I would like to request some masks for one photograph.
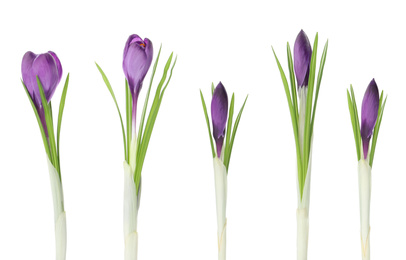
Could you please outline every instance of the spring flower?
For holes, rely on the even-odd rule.
[[[46,136],[48,136],[48,132],[46,127],[45,120],[44,110],[42,104],[39,90],[36,77],[38,77],[42,85],[47,102],[50,101],[61,79],[62,75],[62,67],[60,62],[57,56],[54,52],[50,51],[49,52],[37,55],[30,51],[27,51],[23,57],[22,62],[21,68],[23,81],[35,105],[41,120]]]
[[[307,36],[305,32],[301,30],[298,35],[295,41],[294,48],[294,69],[297,81],[298,88],[307,87],[308,83],[310,66],[312,51],[311,45]]]
[[[368,154],[369,144],[377,119],[379,106],[379,93],[378,88],[374,79],[372,79],[364,95],[361,111],[361,135],[363,147],[363,151],[364,159],[366,159]]]
[[[214,90],[211,105],[211,111],[213,131],[213,136],[216,143],[217,152],[217,156],[220,158],[221,153],[224,139],[225,135],[225,130],[227,121],[228,109],[228,98],[226,90],[221,82],[220,82]]]
[[[147,38],[143,39],[135,34],[132,35],[130,35],[125,45],[123,56],[123,67],[124,73],[128,83],[132,95],[133,105],[133,116],[132,114],[133,121],[135,121],[136,113],[136,107],[139,93],[142,87],[143,81],[150,67],[152,61],[153,55],[153,47],[152,42]]]

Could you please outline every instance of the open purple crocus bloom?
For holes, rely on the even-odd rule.
[[[364,96],[362,104],[361,113],[361,128],[360,132],[362,140],[363,148],[364,159],[366,159],[368,154],[369,147],[369,143],[377,120],[378,111],[379,107],[379,92],[378,88],[374,79],[373,78],[369,84]]]
[[[220,82],[215,89],[213,95],[211,105],[211,113],[213,129],[213,136],[215,140],[216,144],[217,151],[217,155],[220,159],[221,152],[225,135],[225,131],[228,113],[228,98],[226,90],[221,82]]]
[[[153,55],[153,47],[152,42],[147,38],[143,39],[135,34],[132,35],[130,35],[126,43],[123,55],[123,67],[124,73],[128,83],[132,95],[133,105],[133,109],[132,114],[133,124],[135,124],[136,110],[137,102],[139,93],[142,87],[143,81],[150,67],[152,61]]]
[[[301,30],[298,35],[295,41],[294,48],[294,68],[297,81],[298,88],[303,87],[308,87],[308,83],[310,64],[312,52],[311,45],[307,36],[305,32]]]
[[[47,103],[51,100],[56,88],[60,81],[62,76],[62,67],[58,57],[54,52],[50,51],[49,52],[37,55],[30,51],[27,51],[23,57],[21,68],[23,81],[35,105],[41,120],[46,136],[48,136],[48,132],[46,127],[44,110],[42,104],[39,89],[36,77],[37,75],[42,85]]]

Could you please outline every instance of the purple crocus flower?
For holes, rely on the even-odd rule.
[[[46,136],[48,136],[47,128],[46,127],[44,110],[42,104],[39,89],[37,82],[36,76],[38,76],[43,88],[46,100],[49,102],[54,94],[55,90],[61,79],[62,75],[62,67],[58,57],[54,52],[50,51],[46,53],[41,54],[37,55],[30,51],[27,51],[23,57],[22,62],[21,68],[23,81],[35,105],[41,120]]]
[[[301,30],[298,35],[295,41],[294,48],[294,68],[298,86],[298,88],[305,86],[307,87],[308,83],[310,64],[312,52],[311,45],[307,36],[305,32]]]
[[[377,120],[378,111],[379,107],[379,93],[378,88],[374,79],[369,83],[369,84],[364,96],[362,104],[361,113],[361,136],[362,140],[363,148],[364,159],[366,159],[368,154],[369,144],[372,134],[374,128]]]
[[[228,111],[228,98],[226,90],[221,82],[220,82],[215,89],[213,95],[211,105],[211,113],[213,129],[213,136],[215,140],[217,149],[217,156],[220,158],[222,148],[225,135],[225,131],[227,119]]]
[[[137,102],[139,93],[142,87],[143,81],[150,67],[152,61],[153,55],[153,47],[152,42],[147,38],[143,39],[135,34],[129,36],[124,49],[123,58],[123,67],[124,73],[128,83],[132,95],[133,103],[133,124],[135,124],[136,110]]]

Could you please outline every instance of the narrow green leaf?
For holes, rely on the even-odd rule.
[[[317,105],[319,91],[323,74],[326,57],[327,53],[328,45],[328,39],[326,43],[327,44],[325,44],[321,59],[319,67],[318,76],[317,80],[315,98],[314,105],[312,114],[310,132],[310,136],[312,136],[315,117]]]
[[[127,79],[125,81],[126,105],[126,120],[127,134],[126,138],[127,140],[126,149],[127,147],[126,156],[126,161],[129,165],[130,149],[132,134],[132,96],[131,91],[128,84]]]
[[[59,164],[59,172],[61,172],[60,169],[60,160],[59,162],[60,156],[60,134],[62,119],[65,103],[66,96],[68,88],[69,82],[69,74],[70,76],[69,72],[66,78],[62,94],[59,107],[58,121],[57,130],[57,156]]]
[[[228,170],[231,157],[232,150],[235,138],[235,137],[238,127],[241,117],[242,113],[246,103],[248,96],[248,94],[241,108],[234,124],[232,136],[230,141],[229,146],[228,159],[226,164],[225,165],[225,166],[227,170],[227,174],[228,174]]]
[[[228,122],[226,130],[226,144],[224,150],[224,164],[227,168],[228,163],[230,159],[231,150],[230,149],[230,139],[231,135],[233,118],[234,108],[234,99],[235,97],[233,92],[229,110]]]
[[[304,183],[302,176],[302,168],[301,153],[299,143],[298,130],[298,126],[295,112],[293,109],[292,101],[291,96],[289,90],[289,88],[285,74],[281,66],[279,61],[273,48],[272,49],[275,57],[280,73],[284,87],[288,103],[292,124],[295,139],[296,151],[297,158],[298,174],[298,180],[301,197],[302,199]]]
[[[356,148],[357,157],[358,161],[360,157],[360,149],[358,141],[355,122],[355,118],[353,106],[351,97],[349,92],[347,88],[347,96],[348,106],[350,114],[353,131],[355,144]]]
[[[213,97],[215,87],[214,86],[213,81],[211,87],[211,93]]]
[[[37,82],[39,89],[41,99],[44,110],[47,129],[48,133],[48,137],[50,148],[50,152],[52,160],[51,161],[54,167],[58,170],[59,170],[59,161],[57,157],[57,154],[55,140],[53,124],[51,113],[52,107],[49,106],[46,99],[42,85],[38,76],[36,76]],[[60,172],[58,171],[58,172],[60,176]]]
[[[126,137],[125,130],[123,122],[122,117],[117,101],[113,90],[105,74],[101,68],[97,63],[95,63],[110,93],[113,99],[116,106],[117,110],[119,114],[122,129],[124,148],[124,157],[125,159],[128,158],[127,153]]]
[[[357,106],[354,92],[353,87],[354,86],[350,85],[350,91],[352,99],[353,108],[355,121],[354,120],[356,132],[356,140],[358,148],[360,152],[358,156],[358,160],[362,159],[361,158],[361,149],[362,145],[360,133],[360,126],[358,114]]]
[[[23,87],[26,93],[31,105],[35,115],[40,129],[41,135],[46,153],[50,161],[52,161],[52,159],[50,153],[49,145],[42,125],[41,120],[38,113],[37,109],[28,91],[23,81],[21,80]]]
[[[160,56],[162,45],[161,45],[155,62],[153,68],[152,72],[149,86],[145,100],[140,122],[139,130],[137,138],[137,144],[136,148],[137,150],[137,154],[139,153],[141,148],[140,145],[143,132],[144,128],[145,115],[147,110],[148,103],[151,89],[153,81],[157,66]]]
[[[381,96],[380,103],[378,111],[378,117],[374,130],[373,135],[371,148],[369,161],[371,168],[373,164],[373,163],[376,145],[379,132],[382,119],[384,110],[386,103],[387,97],[385,97],[385,99],[382,105],[383,93],[382,91]]]
[[[316,67],[317,56],[318,40],[318,33],[316,33],[313,48],[310,65],[307,97],[306,103],[305,124],[303,143],[304,143],[303,151],[304,155],[303,170],[302,181],[304,184],[307,174],[311,145],[311,140],[312,138],[310,129],[311,123],[312,112],[313,104],[313,97],[315,77]]]
[[[142,137],[142,140],[140,144],[141,148],[140,152],[137,156],[135,176],[135,182],[137,189],[137,195],[138,193],[138,187],[141,177],[141,173],[145,157],[156,118],[159,111],[160,105],[162,100],[162,96],[161,91],[162,87],[165,82],[169,68],[171,64],[173,54],[172,52],[165,66],[163,75],[160,82],[157,87],[154,100],[152,105],[150,111],[146,124],[144,133]],[[172,74],[173,68],[176,62],[175,58],[175,62],[172,67],[171,74],[169,78],[168,84]]]
[[[293,102],[293,104],[292,104],[295,111],[296,116],[296,120],[298,120],[299,117],[298,112],[297,95],[296,82],[293,65],[293,61],[290,46],[288,42],[287,45],[287,49],[288,61],[290,78],[291,86],[291,90]]]
[[[210,142],[211,143],[212,155],[214,159],[216,155],[216,153],[214,147],[212,136],[210,125],[210,124],[207,111],[206,105],[201,89],[200,91],[200,95],[203,109],[205,117],[208,130]]]

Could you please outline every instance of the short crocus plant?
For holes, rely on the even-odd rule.
[[[22,83],[26,92],[38,122],[46,153],[51,183],[51,187],[53,199],[55,227],[56,251],[56,260],[64,260],[66,257],[66,215],[64,205],[63,193],[61,175],[59,142],[60,140],[60,133],[63,113],[69,80],[69,74],[67,75],[60,102],[57,126],[57,135],[55,141],[54,126],[51,99],[62,77],[62,67],[58,57],[54,52],[49,52],[37,55],[28,50],[23,57],[21,66],[22,76]]]
[[[125,45],[123,56],[123,70],[125,75],[126,103],[126,128],[124,126],[120,110],[112,88],[106,76],[98,64],[96,64],[108,89],[112,96],[119,114],[122,130],[124,146],[124,223],[125,257],[126,260],[133,260],[137,259],[138,234],[137,231],[137,217],[140,204],[141,190],[141,173],[152,132],[160,107],[164,94],[172,76],[172,72],[176,62],[176,57],[171,68],[173,53],[169,57],[164,68],[163,75],[157,87],[147,119],[146,114],[152,84],[160,55],[161,49],[159,50],[158,55],[154,64],[150,81],[139,123],[138,134],[136,133],[137,106],[139,94],[142,88],[143,82],[152,62],[153,56],[153,46],[151,41],[147,38],[143,39],[137,35],[133,34],[128,39]],[[168,71],[171,66],[170,74],[168,78]]]
[[[326,58],[328,46],[328,40],[326,43],[322,55],[316,82],[316,66],[318,42],[318,34],[316,34],[313,47],[313,51],[307,35],[301,30],[296,39],[294,47],[294,54],[293,61],[289,43],[287,43],[287,51],[290,80],[290,87],[281,65],[274,51],[274,55],[281,75],[289,107],[296,147],[297,167],[297,194],[298,198],[297,219],[297,260],[303,260],[307,258],[309,223],[310,188],[311,172],[311,157],[312,151],[313,129],[316,111],[318,96]]]
[[[386,96],[384,101],[383,98],[384,94],[382,90],[380,97],[377,85],[374,79],[372,79],[367,88],[363,100],[361,110],[361,127],[360,127],[357,107],[352,84],[349,92],[347,89],[347,96],[349,109],[356,147],[358,164],[359,199],[360,207],[361,239],[362,260],[370,260],[370,226],[369,222],[371,190],[371,173],[378,135],[386,102]],[[372,143],[370,148],[370,142],[372,138]]]
[[[234,106],[234,92],[232,96],[230,107],[228,107],[228,98],[226,90],[221,82],[220,82],[215,89],[212,83],[211,117],[212,121],[213,137],[212,135],[206,105],[201,90],[200,93],[201,99],[209,134],[212,152],[214,168],[214,173],[216,202],[217,222],[218,228],[217,232],[218,240],[218,260],[226,260],[226,224],[227,226],[226,215],[227,189],[227,177],[231,154],[235,137],[242,113],[248,96],[245,100],[234,123],[234,127],[232,126],[233,122]],[[213,138],[215,142],[215,146],[213,142]]]

